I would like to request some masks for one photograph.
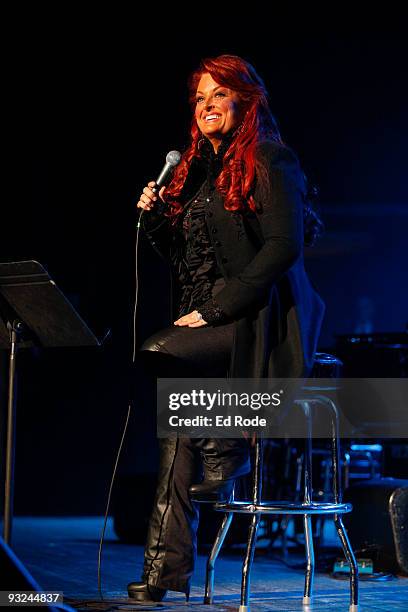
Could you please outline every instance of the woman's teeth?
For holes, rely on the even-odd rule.
[[[220,118],[220,115],[214,114],[210,115],[209,115],[204,119],[207,121],[211,121],[216,120]]]

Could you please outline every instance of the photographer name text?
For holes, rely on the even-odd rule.
[[[169,417],[169,425],[172,427],[266,427],[268,421],[258,415],[249,418],[238,415],[230,415],[226,416],[218,415],[214,417],[214,418],[200,415],[190,418],[180,417],[177,415],[173,415]]]

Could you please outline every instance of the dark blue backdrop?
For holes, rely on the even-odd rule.
[[[396,32],[345,34],[306,32],[298,28],[279,32],[258,24],[241,32],[234,27],[197,31],[185,38],[170,28],[167,35],[140,38],[143,23],[136,27],[133,36],[110,29],[83,29],[77,24],[65,32],[58,27],[26,39],[22,34],[10,49],[9,91],[12,106],[8,123],[12,130],[6,171],[11,187],[3,204],[2,260],[33,257],[46,265],[63,290],[72,298],[83,316],[100,335],[109,327],[113,334],[103,350],[71,350],[21,355],[17,454],[16,499],[18,513],[101,513],[130,390],[131,321],[134,278],[135,201],[144,184],[156,175],[168,150],[185,146],[189,122],[185,79],[201,57],[225,52],[240,54],[255,65],[270,90],[270,101],[285,141],[297,151],[309,179],[320,187],[320,207],[328,230],[318,246],[307,254],[307,266],[328,307],[320,346],[331,347],[335,334],[362,330],[391,331],[404,330],[407,320],[406,244],[408,213],[405,145],[408,135],[406,100],[406,43]],[[160,326],[165,305],[166,279],[154,254],[142,243],[139,335],[141,339]],[[146,435],[133,428],[133,459],[124,468],[139,471],[154,469],[153,454],[145,452]]]

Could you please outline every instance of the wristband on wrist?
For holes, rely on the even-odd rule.
[[[222,323],[227,318],[226,315],[218,304],[214,299],[210,299],[197,309],[197,311],[205,322],[212,325]]]

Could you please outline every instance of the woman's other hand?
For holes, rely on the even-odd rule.
[[[174,325],[181,326],[186,326],[195,328],[200,327],[207,325],[207,323],[201,316],[197,310],[195,310],[190,313],[180,318],[174,322]]]
[[[157,201],[158,197],[164,202],[163,195],[165,190],[165,186],[161,188],[158,194],[154,193],[152,190],[156,185],[155,181],[150,181],[146,187],[144,188],[139,200],[137,204],[137,207],[141,208],[145,211],[150,211],[154,207],[154,203]]]

